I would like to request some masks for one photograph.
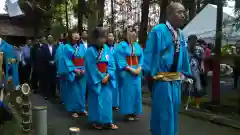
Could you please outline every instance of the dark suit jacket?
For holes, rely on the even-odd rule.
[[[40,48],[40,44],[34,44],[34,45],[31,49],[30,53],[31,59],[31,65],[35,67],[37,67],[37,63],[39,62],[39,56]]]
[[[56,71],[56,65],[54,64],[49,63],[52,61],[54,61],[56,51],[56,47],[54,44],[52,47],[52,55],[50,52],[48,45],[42,45],[40,48],[40,60],[39,64],[43,65],[42,66],[42,70],[41,70],[45,75],[49,74],[49,75],[53,73],[53,74],[57,74],[55,73]]]

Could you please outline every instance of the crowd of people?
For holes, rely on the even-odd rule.
[[[148,80],[151,85],[152,99],[152,110],[150,124],[150,128],[153,135],[177,135],[178,119],[178,114],[181,92],[181,80],[182,76],[188,77],[194,80],[195,88],[196,104],[199,108],[200,89],[206,84],[202,83],[210,64],[203,63],[210,54],[209,46],[201,40],[198,40],[196,35],[189,36],[188,41],[188,48],[182,32],[180,29],[183,26],[185,18],[185,10],[181,3],[171,3],[167,9],[167,22],[154,27],[148,35],[148,39],[146,43],[146,48],[143,49],[137,41],[137,35],[136,31],[130,27],[124,31],[122,41],[118,43],[115,42],[113,33],[108,32],[102,27],[95,27],[88,36],[86,29],[80,33],[75,32],[70,35],[62,34],[58,43],[56,45],[53,36],[41,37],[33,44],[30,39],[25,46],[19,47],[15,47],[14,55],[17,60],[19,71],[20,83],[16,82],[15,84],[30,83],[35,93],[40,93],[46,100],[56,97],[56,90],[59,90],[60,99],[66,110],[72,118],[77,118],[81,116],[87,116],[89,122],[93,128],[99,129],[118,129],[113,119],[113,110],[119,110],[126,120],[131,121],[135,121],[139,120],[142,113],[142,79]],[[6,67],[5,72],[7,73],[10,68]],[[11,74],[17,69],[11,69]],[[85,108],[87,103],[88,109]],[[7,66],[13,63],[8,63]]]

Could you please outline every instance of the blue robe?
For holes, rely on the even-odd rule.
[[[118,102],[120,102],[121,97],[120,99],[121,93],[120,92],[122,84],[121,82],[123,81],[121,81],[120,72],[122,70],[119,69],[119,65],[118,67],[116,60],[117,62],[117,57],[118,51],[121,46],[118,44],[114,46],[114,54],[113,54],[115,59],[116,67],[116,81],[118,93],[118,99],[119,97]],[[121,103],[118,103],[118,107],[120,104]]]
[[[82,96],[85,90],[80,88],[84,88],[84,86],[82,86],[80,79],[75,72],[76,68],[80,68],[75,66],[72,60],[75,55],[75,48],[72,46],[68,44],[67,44],[62,48],[63,50],[63,54],[59,59],[57,67],[58,67],[58,74],[61,80],[60,83],[62,99],[66,108],[67,111],[70,112],[84,112],[85,110],[85,100],[84,96]]]
[[[88,120],[90,123],[99,124],[111,124],[112,122],[112,90],[114,77],[115,69],[115,64],[113,58],[106,45],[104,45],[104,49],[102,53],[101,57],[98,61],[98,56],[100,55],[96,48],[97,47],[91,46],[89,47],[85,55],[85,72],[87,80],[88,90]],[[97,64],[101,64],[102,63],[107,63],[107,72],[108,73],[100,72],[99,67],[98,69]],[[106,84],[102,84],[102,81],[107,74],[107,73],[110,75],[109,82]]]
[[[119,107],[119,95],[118,82],[118,78],[117,74],[118,70],[116,68],[116,71],[114,75],[115,76],[114,78],[116,79],[112,80],[113,84],[112,93],[112,100],[113,98],[112,104],[113,102],[112,106],[115,107]],[[116,49],[116,45],[109,45],[107,46],[110,52],[113,57],[114,63],[116,60],[115,51]]]
[[[155,81],[152,87],[152,111],[151,115],[150,126],[152,131],[152,135],[178,135],[178,116],[179,106],[181,99],[181,86],[180,81],[172,81],[168,82],[164,81]],[[148,40],[146,46],[144,50],[144,65],[143,67],[145,75],[154,76],[159,72],[170,72],[171,65],[173,64],[174,48],[173,40],[172,38],[172,34],[169,30],[165,24],[160,24],[155,26],[149,34]],[[183,34],[179,29],[180,33],[180,47],[178,63],[177,67],[177,71],[186,75],[190,75],[191,73],[189,63],[188,51],[186,47],[186,43]],[[168,52],[160,54],[168,47],[169,47]]]
[[[143,63],[143,54],[141,46],[136,42],[133,45],[135,49],[135,54],[138,58],[138,65],[132,66],[127,64],[126,57],[131,55],[132,50],[130,45],[126,42],[124,41],[120,43],[119,43],[116,55],[116,60],[119,71],[120,86],[120,113],[125,115],[130,114],[134,114],[138,115],[142,113],[142,101],[141,82],[141,75],[136,76],[125,70],[126,67],[129,66],[132,68],[136,69],[140,66],[141,67]]]
[[[80,87],[77,89],[80,89],[80,94],[81,92],[80,97],[81,95],[80,101],[83,108],[81,112],[84,112],[85,111],[86,99],[86,79],[85,75],[82,75],[80,79],[79,77],[79,83],[78,87]],[[73,57],[78,58],[82,58],[83,60],[87,49],[82,42],[78,45],[73,46],[75,47],[75,53]],[[76,66],[76,69],[79,69],[84,71],[85,70],[84,65],[80,66]]]
[[[65,68],[64,64],[65,65],[63,61],[64,61],[64,44],[60,43],[59,44],[59,45],[56,51],[55,58],[55,60],[54,60],[56,64],[57,71],[57,75],[59,83],[59,87],[60,97],[61,101],[64,102],[64,90],[63,92],[65,84],[63,78],[61,78],[61,72],[63,65]]]
[[[18,63],[17,61],[14,63],[9,63],[8,61],[9,59],[13,59],[17,60],[17,57],[15,53],[15,50],[13,46],[9,44],[4,40],[2,40],[0,45],[0,49],[4,54],[4,61],[6,70],[5,74],[5,78],[6,82],[5,83],[6,85],[10,75],[11,77],[12,75],[12,82],[15,87],[19,85],[19,78],[18,67]]]

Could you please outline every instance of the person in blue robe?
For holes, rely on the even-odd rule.
[[[64,87],[64,81],[60,78],[61,76],[61,71],[62,65],[59,64],[61,64],[61,60],[63,60],[62,56],[63,58],[64,56],[64,45],[66,45],[62,43],[64,42],[59,42],[59,45],[57,49],[56,48],[55,60],[54,60],[56,64],[57,74],[57,81],[58,79],[57,86],[59,90],[60,98],[60,99],[62,103],[64,102],[63,97],[64,99],[64,91],[63,93]]]
[[[86,78],[84,74],[84,57],[87,49],[87,45],[85,45],[85,42],[80,41],[80,39],[79,34],[77,34],[78,36],[76,42],[77,40],[76,44],[72,44],[75,49],[75,52],[72,59],[74,64],[75,65],[77,70],[80,70],[82,75],[81,74],[81,78],[79,78],[80,83],[79,87],[81,94],[81,104],[84,109],[82,111],[81,109],[82,115],[87,115],[87,113],[85,109],[86,107],[85,108],[86,102]]]
[[[132,31],[125,31],[126,35],[126,40],[119,43],[118,48],[116,52],[116,62],[119,70],[120,82],[121,83],[120,90],[120,113],[124,115],[125,115],[126,119],[131,121],[134,120],[139,120],[142,112],[142,102],[141,81],[141,73],[144,56],[143,57],[143,52],[141,46],[136,42],[136,33],[133,29]]]
[[[80,38],[78,33],[73,33],[72,37],[72,41],[71,44],[67,44],[62,48],[63,50],[63,54],[62,56],[60,52],[61,57],[56,57],[59,58],[58,63],[58,74],[61,78],[61,82],[60,86],[62,98],[63,101],[67,111],[75,118],[79,117],[79,115],[87,115],[85,104],[86,83],[85,75],[84,70],[84,58],[85,49],[80,46],[79,45],[79,38]]]
[[[115,65],[114,60],[111,54],[107,45],[104,45],[106,41],[106,34],[105,30],[101,27],[98,27],[94,28],[90,35],[90,43],[85,55],[85,65],[84,63],[85,69],[85,74],[87,79],[88,91],[88,120],[92,127],[99,130],[107,128],[108,129],[116,129],[118,128],[114,123],[113,125],[112,114],[112,88],[114,84],[113,84],[115,69]]]
[[[185,15],[185,9],[181,3],[173,3],[167,7],[167,19],[166,23],[160,24],[154,27],[150,33],[149,32],[148,38],[144,52],[144,64],[143,68],[145,76],[151,77],[153,82],[152,91],[152,109],[150,121],[150,126],[152,135],[178,135],[178,117],[179,105],[181,101],[181,82],[181,75],[191,76],[191,71],[189,62],[188,49],[187,50],[185,39],[182,32],[179,28],[184,25]]]
[[[118,71],[117,68],[114,75],[116,76],[114,77],[115,79],[116,80],[112,80],[114,84],[112,90],[112,95],[113,93],[112,97],[113,101],[112,102],[113,110],[119,110],[119,96],[118,81],[118,77],[117,73]],[[110,52],[114,59],[113,58],[114,62],[116,59],[115,54],[116,44],[114,42],[114,37],[113,33],[108,33],[107,43],[106,44]]]
[[[8,43],[4,40],[0,39],[0,51],[3,52],[4,56],[5,70],[5,84],[7,84],[7,82],[10,76],[12,76],[12,82],[14,86],[15,87],[19,85],[19,79],[18,66],[17,57],[14,50],[14,47]]]
[[[10,113],[9,109],[4,103],[4,91],[3,93],[4,87],[4,83],[1,79],[0,84],[0,126],[4,126],[2,125],[7,121],[8,121],[12,120],[12,114]]]

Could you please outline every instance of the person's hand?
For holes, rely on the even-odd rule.
[[[136,69],[130,68],[129,70],[131,74],[136,75],[138,75],[138,73]]]
[[[126,65],[125,70],[129,71],[131,69],[129,68],[131,67],[127,66]]]
[[[81,70],[80,69],[76,69],[75,72],[79,77],[81,74]]]
[[[82,75],[86,72],[84,70],[80,70],[81,75]]]
[[[102,81],[103,85],[104,84],[108,83],[109,79],[109,74],[107,74]]]
[[[141,72],[141,67],[139,67],[135,70],[136,72],[135,71],[136,75],[139,75]]]
[[[25,66],[26,65],[25,61],[22,61],[22,65]]]

